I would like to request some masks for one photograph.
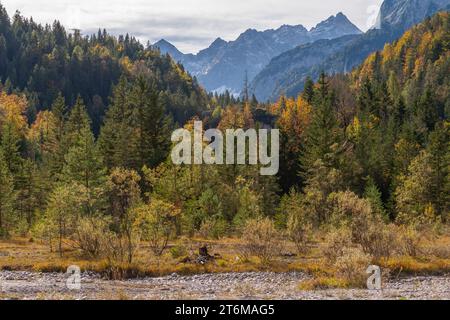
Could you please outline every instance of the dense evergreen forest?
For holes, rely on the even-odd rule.
[[[74,105],[78,96],[82,98],[92,119],[93,130],[97,133],[106,109],[109,104],[113,85],[117,84],[121,75],[131,79],[143,75],[158,94],[159,98],[176,121],[183,122],[206,107],[207,101],[205,94],[194,79],[187,75],[182,66],[175,63],[167,56],[162,56],[156,51],[139,43],[134,37],[127,35],[116,38],[101,30],[96,34],[89,36],[83,36],[76,30],[69,34],[57,20],[51,25],[43,26],[34,22],[32,18],[28,19],[17,13],[10,19],[5,9],[0,4],[0,77],[4,85],[4,90],[9,93],[16,92],[27,95],[27,117],[34,122],[37,112],[49,109],[60,93],[68,106]]]
[[[317,84],[308,80],[302,94],[297,98],[282,97],[275,104],[261,104],[253,98],[236,99],[229,95],[207,95],[196,81],[168,56],[162,56],[150,47],[145,48],[131,36],[115,38],[104,31],[88,37],[77,32],[69,33],[57,22],[50,26],[42,26],[16,13],[11,20],[0,6],[0,76],[2,80],[0,99],[0,236],[25,235],[43,240],[62,254],[64,242],[74,243],[85,253],[95,258],[107,252],[108,259],[132,262],[139,240],[148,240],[159,254],[163,252],[168,240],[183,235],[212,238],[251,233],[252,228],[273,228],[286,233],[301,251],[306,249],[315,231],[337,229],[351,231],[351,242],[362,246],[365,253],[377,257],[389,255],[393,227],[410,228],[415,232],[448,224],[450,186],[449,171],[450,152],[449,126],[450,14],[441,12],[410,30],[398,41],[373,54],[358,68],[348,75],[321,76]],[[249,165],[213,166],[202,165],[174,166],[169,157],[171,131],[178,126],[191,127],[193,119],[202,119],[208,126],[222,129],[275,126],[281,130],[281,167],[278,177],[259,176],[259,167]]]

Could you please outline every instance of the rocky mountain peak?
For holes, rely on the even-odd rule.
[[[363,32],[356,26],[340,11],[337,15],[331,16],[326,20],[321,22],[311,29],[310,33],[313,39],[329,39],[336,38],[340,36],[351,34],[359,34]]]

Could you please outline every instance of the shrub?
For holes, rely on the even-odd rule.
[[[370,255],[366,254],[360,247],[353,247],[349,248],[344,248],[342,255],[338,257],[334,265],[336,269],[338,276],[345,280],[350,284],[354,286],[364,286],[367,276],[365,272],[370,264],[372,259]]]
[[[90,218],[84,218],[80,219],[77,227],[76,236],[76,242],[79,248],[86,255],[91,258],[97,258],[104,254],[105,254],[106,239],[105,235],[107,235],[109,231],[109,227],[110,221],[104,218],[96,217]]]
[[[371,206],[368,200],[359,198],[357,195],[349,191],[330,194],[327,200],[331,209],[331,223],[337,226],[346,224],[350,222],[354,224],[355,231],[365,232],[367,229],[367,221],[371,218],[372,214]]]
[[[345,228],[341,228],[339,229],[335,229],[329,232],[326,236],[324,245],[322,249],[322,253],[325,259],[328,264],[332,265],[336,262],[337,258],[343,255],[344,249],[352,245],[351,238],[351,234],[349,229]]]
[[[309,244],[311,240],[313,227],[311,223],[304,221],[299,217],[294,215],[290,215],[287,226],[287,229],[289,237],[295,244],[298,252],[301,254],[305,254],[309,252]]]
[[[186,256],[188,252],[187,251],[186,247],[180,244],[180,245],[173,246],[169,251],[172,257],[172,258],[177,259],[181,257],[182,257]]]
[[[173,205],[164,201],[156,199],[153,199],[150,204],[142,206],[137,209],[137,216],[136,225],[139,230],[143,240],[148,241],[153,252],[156,256],[161,256],[167,247],[168,242],[170,238],[176,231],[176,221],[181,211]]]
[[[379,214],[373,212],[370,203],[367,199],[362,199],[352,192],[347,191],[331,194],[329,200],[333,209],[332,220],[335,225],[345,225],[349,227],[351,234],[351,239],[353,243],[361,246],[364,251],[377,259],[384,257],[389,258],[396,246],[396,237],[392,227],[387,226],[383,221],[383,217]]]
[[[306,254],[309,250],[308,245],[311,239],[313,226],[313,219],[311,216],[311,211],[303,203],[303,196],[298,193],[293,189],[289,194],[282,199],[279,209],[279,216],[287,216],[286,226],[289,238],[294,242],[300,254]]]
[[[281,250],[280,234],[276,229],[273,221],[268,218],[260,218],[248,220],[242,230],[243,249],[242,250],[243,256],[247,258],[251,256],[255,256],[259,258],[263,264],[269,263]]]
[[[436,215],[434,207],[431,205],[429,205],[424,208],[423,214],[417,216],[413,216],[405,214],[401,211],[397,216],[396,221],[398,224],[407,225],[413,227],[418,231],[421,231],[430,235],[438,234],[442,230],[443,226],[442,221],[442,217]]]
[[[225,235],[227,230],[227,224],[225,220],[220,218],[208,218],[202,222],[199,232],[199,233],[202,238],[209,239],[207,238],[219,239]]]
[[[256,219],[261,216],[262,212],[260,205],[262,200],[260,196],[256,191],[251,188],[250,182],[245,182],[242,177],[238,177],[236,184],[238,185],[238,205],[237,212],[233,219],[233,223],[237,228],[241,228],[246,225],[247,220],[252,219]]]
[[[412,257],[416,257],[419,253],[420,249],[420,243],[423,235],[412,226],[402,226],[399,233],[400,235],[400,241],[402,253],[408,255]]]
[[[137,250],[139,246],[140,241],[138,233],[134,232],[129,235],[131,236],[121,236],[113,232],[106,232],[104,235],[105,244],[103,248],[103,255],[106,259],[109,267],[113,269],[117,266],[126,263],[131,264]]]
[[[198,199],[194,199],[187,201],[183,215],[184,229],[193,234],[198,231],[202,234],[207,233],[204,238],[210,237],[210,235],[208,227],[210,227],[212,233],[216,223],[223,217],[222,203],[217,194],[212,189],[208,189],[202,193]]]
[[[393,252],[397,247],[397,238],[396,231],[393,225],[386,225],[378,219],[374,221],[369,221],[368,228],[365,235],[356,240],[355,243],[360,244],[365,252],[371,255],[376,259],[385,258],[389,258]]]

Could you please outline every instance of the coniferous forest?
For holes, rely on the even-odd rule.
[[[230,94],[207,93],[182,65],[152,46],[140,44],[132,35],[116,37],[103,30],[88,36],[77,31],[69,32],[57,21],[51,25],[42,25],[18,13],[11,17],[0,4],[0,238],[0,251],[6,251],[9,243],[22,243],[23,248],[39,246],[42,255],[29,262],[21,256],[0,258],[0,268],[10,269],[63,270],[74,261],[84,269],[102,272],[113,278],[160,274],[267,270],[307,270],[317,277],[304,284],[305,288],[365,285],[366,275],[357,268],[375,263],[396,272],[449,272],[450,136],[450,16],[448,12],[439,13],[408,30],[399,40],[387,45],[349,73],[332,75],[322,73],[318,81],[307,80],[303,91],[296,97],[281,96],[276,102],[263,102],[246,94],[236,97]],[[170,158],[172,131],[181,127],[192,128],[194,120],[203,120],[204,128],[237,129],[272,127],[280,130],[280,170],[277,176],[260,176],[258,165],[174,165]],[[197,248],[204,244],[220,253],[219,257],[206,256],[207,263],[198,263]]]

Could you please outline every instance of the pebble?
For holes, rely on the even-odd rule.
[[[72,291],[66,288],[67,275],[63,273],[39,273],[23,271],[0,271],[0,299],[34,299],[38,298],[57,299],[111,299],[127,297],[138,300],[147,299],[151,300],[168,299],[265,299],[298,300],[335,299],[343,300],[350,299],[412,299],[416,300],[439,299],[450,300],[450,275],[440,276],[429,276],[402,278],[384,284],[383,291],[372,291],[360,289],[339,289],[315,291],[300,291],[299,284],[303,281],[310,279],[309,275],[300,272],[278,273],[268,272],[209,274],[202,274],[190,276],[182,276],[175,273],[165,277],[136,279],[120,281],[111,281],[102,279],[100,275],[90,272],[84,272],[81,276],[81,291]]]

